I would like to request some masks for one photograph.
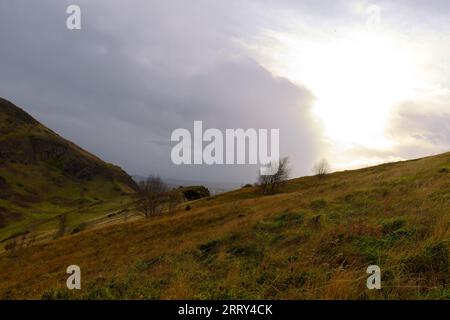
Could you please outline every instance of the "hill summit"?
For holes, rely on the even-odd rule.
[[[121,168],[105,162],[71,142],[63,138],[43,125],[26,112],[9,101],[0,98],[0,229],[9,227],[9,232],[0,233],[0,241],[4,239],[7,234],[22,231],[34,223],[45,218],[87,205],[104,201],[133,192],[136,187],[135,183]]]

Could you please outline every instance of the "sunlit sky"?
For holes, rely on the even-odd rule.
[[[380,162],[405,159],[399,154],[383,157],[374,157],[354,159],[354,154],[347,156],[347,152],[356,146],[387,152],[395,150],[396,146],[403,143],[388,133],[390,119],[402,102],[420,101],[422,112],[449,113],[450,103],[435,105],[435,99],[449,99],[448,60],[440,60],[441,50],[450,54],[448,45],[449,33],[438,34],[435,30],[426,29],[411,31],[409,25],[400,30],[388,17],[395,19],[397,7],[388,6],[386,12],[383,6],[373,4],[367,1],[349,1],[347,5],[348,13],[359,16],[359,22],[332,26],[328,25],[319,27],[299,23],[306,15],[291,13],[283,31],[263,30],[259,40],[246,46],[265,67],[275,74],[288,79],[311,90],[314,96],[313,111],[323,128],[329,147],[323,154],[338,160],[334,162],[334,169],[359,167]]]
[[[255,181],[258,167],[176,166],[171,162],[171,132],[177,128],[192,128],[193,120],[202,120],[205,127],[223,129],[243,128],[280,129],[281,155],[291,157],[292,176],[310,175],[315,162],[327,158],[333,170],[361,167],[379,163],[426,156],[450,151],[450,2],[446,0],[223,0],[132,0],[78,0],[82,13],[82,31],[70,31],[65,27],[66,9],[71,0],[0,1],[0,39],[4,45],[0,51],[0,96],[15,102],[52,129],[88,150],[136,175],[159,174],[164,177],[200,181],[228,182],[234,185]]]

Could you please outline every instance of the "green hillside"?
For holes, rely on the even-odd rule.
[[[64,139],[38,122],[23,110],[4,99],[0,99],[0,242],[18,235],[39,230],[53,229],[60,221],[62,215],[66,216],[67,227],[72,227],[95,214],[106,212],[116,205],[127,202],[128,196],[136,187],[132,179],[122,170],[118,167],[104,162],[95,156]],[[90,215],[83,217],[82,212],[88,207]]]

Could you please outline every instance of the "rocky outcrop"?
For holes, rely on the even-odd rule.
[[[8,163],[18,163],[26,165],[32,165],[38,163],[44,163],[59,170],[65,175],[81,181],[88,181],[98,177],[122,183],[133,189],[137,188],[135,182],[121,168],[106,163],[97,157],[77,146],[71,142],[64,139],[38,122],[24,111],[5,100],[0,98],[0,130],[3,134],[0,137],[0,165]]]
[[[8,118],[7,122],[12,126],[17,126],[26,124],[31,125],[37,125],[38,121],[36,120],[30,115],[20,108],[16,106],[10,102],[4,99],[0,98],[0,112]]]

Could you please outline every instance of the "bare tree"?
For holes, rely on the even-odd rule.
[[[314,169],[313,169],[315,174],[320,178],[324,178],[329,172],[329,164],[327,160],[326,159],[322,159],[322,160],[315,164]]]
[[[159,176],[149,176],[146,180],[142,181],[138,184],[137,199],[138,207],[143,213],[146,218],[147,218],[158,213],[161,204],[165,201],[166,193],[168,190],[167,186],[162,180]]]
[[[275,174],[271,175],[261,175],[260,173],[259,180],[259,185],[261,190],[263,194],[272,194],[278,191],[279,188],[289,177],[290,170],[288,164],[288,156],[279,161],[278,166],[278,170]],[[268,165],[271,166],[275,164],[271,163]]]

